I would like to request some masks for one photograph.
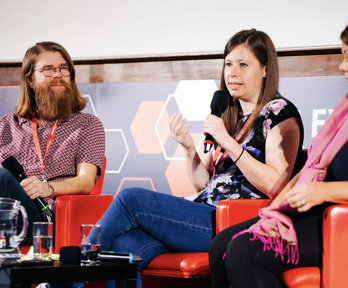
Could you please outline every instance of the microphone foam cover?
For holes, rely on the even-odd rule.
[[[212,108],[210,109],[216,113],[212,113],[214,114],[217,113],[221,114],[217,116],[220,116],[226,110],[228,103],[229,96],[227,94],[220,90],[217,90],[214,94],[212,99],[210,107]]]
[[[2,162],[2,166],[7,169],[11,171],[18,172],[23,172],[23,168],[21,164],[19,163],[15,157],[11,155]]]

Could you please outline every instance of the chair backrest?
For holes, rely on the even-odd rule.
[[[104,157],[104,162],[102,167],[101,174],[96,180],[95,184],[92,190],[89,195],[97,195],[101,194],[102,190],[103,184],[105,173],[106,166],[107,160],[106,162],[106,157]]]

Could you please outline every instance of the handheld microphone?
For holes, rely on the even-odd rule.
[[[228,103],[228,95],[222,91],[221,90],[217,90],[214,94],[211,103],[210,107],[211,109],[211,114],[212,114],[218,117],[221,117],[222,113],[226,110]],[[208,133],[206,136],[204,143],[204,153],[205,153],[209,152],[215,141],[213,137]]]
[[[140,256],[132,254],[133,253],[122,253],[111,251],[101,251],[100,254],[100,259],[101,261],[112,262],[127,262],[131,264],[137,262],[141,262],[142,260],[142,258]]]
[[[112,251],[100,251],[99,256],[101,262],[124,262],[132,264],[132,263],[141,262],[142,258],[140,256],[130,253],[120,253]],[[80,246],[64,246],[60,248],[60,262],[64,264],[71,264],[76,265],[80,264],[81,258],[81,250]]]
[[[6,169],[10,171],[12,175],[16,178],[18,182],[20,182],[26,178],[23,167],[22,166],[13,155],[8,157],[2,162],[2,166]],[[39,197],[33,200],[36,205],[42,212],[44,217],[47,222],[53,222],[53,215],[49,208],[49,206],[43,198]]]

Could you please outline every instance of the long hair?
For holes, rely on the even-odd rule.
[[[276,50],[272,41],[266,33],[253,29],[248,30],[244,30],[237,33],[229,39],[225,47],[224,54],[224,60],[232,50],[237,46],[243,44],[248,46],[260,63],[261,65],[266,67],[266,76],[263,80],[262,87],[255,110],[257,116],[266,103],[278,96],[280,96],[278,89],[279,81],[279,70]],[[238,100],[231,97],[229,97],[229,103],[228,107],[222,116],[226,128],[229,134],[233,137],[236,132],[236,128],[238,119],[238,114],[242,111]],[[224,77],[225,67],[224,63],[221,76],[221,85],[220,89],[227,93],[228,92]],[[245,139],[253,126],[255,119],[253,119],[247,128],[243,136],[239,141],[241,144]]]
[[[70,75],[71,84],[73,93],[72,93],[75,98],[75,104],[73,108],[73,113],[79,112],[85,108],[87,102],[78,89],[76,84],[75,77],[75,70],[73,62],[71,58],[65,48],[58,44],[53,42],[41,42],[36,44],[27,50],[23,59],[21,70],[21,83],[20,94],[16,104],[15,110],[15,114],[20,117],[23,117],[28,119],[32,119],[33,115],[36,110],[35,92],[29,85],[29,80],[31,82],[34,71],[34,67],[36,63],[37,58],[41,53],[46,51],[59,52],[73,71]]]
[[[348,45],[348,24],[342,32],[340,37],[343,43],[346,43],[344,44]]]

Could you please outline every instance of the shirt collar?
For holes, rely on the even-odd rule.
[[[25,118],[18,116],[17,115],[18,119],[19,125],[26,124],[24,123],[31,122],[31,119]],[[74,114],[74,113],[72,114],[67,118],[60,119],[60,122],[63,123],[67,121],[76,114]],[[53,124],[55,120],[51,121],[46,124],[50,123]]]

